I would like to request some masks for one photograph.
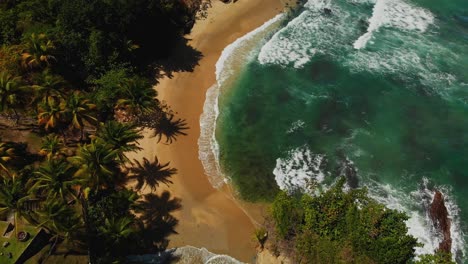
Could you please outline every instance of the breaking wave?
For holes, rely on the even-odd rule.
[[[284,16],[283,14],[280,14],[265,23],[260,27],[254,30],[230,44],[223,51],[216,64],[216,77],[217,83],[208,89],[206,93],[206,97],[202,113],[200,117],[200,135],[198,141],[199,150],[198,154],[204,168],[206,174],[211,184],[215,188],[220,188],[228,179],[222,172],[219,160],[219,145],[216,139],[216,127],[219,114],[219,98],[222,88],[231,77],[234,77],[236,72],[240,71],[240,67],[252,56],[253,48],[272,30],[280,23]]]

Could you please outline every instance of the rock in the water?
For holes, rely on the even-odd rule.
[[[447,209],[445,205],[444,198],[440,190],[439,192],[437,189],[430,207],[429,214],[434,226],[438,231],[442,233],[443,237],[442,241],[439,245],[439,250],[447,253],[451,253],[452,242],[450,230],[451,224]]]
[[[324,8],[323,10],[326,15],[331,15],[332,14],[332,10],[329,8]]]

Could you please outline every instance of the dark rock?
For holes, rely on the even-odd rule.
[[[446,206],[445,207],[444,197],[440,191],[436,190],[434,197],[429,209],[429,214],[435,228],[443,235],[443,239],[439,246],[439,250],[443,252],[449,253],[451,252],[452,242],[450,230],[451,224]]]
[[[323,10],[326,15],[331,15],[332,14],[332,10],[329,8],[324,8]]]

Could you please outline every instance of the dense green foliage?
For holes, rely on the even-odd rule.
[[[313,196],[305,194],[295,196],[280,192],[272,205],[272,216],[274,220],[278,237],[283,241],[290,241],[295,249],[295,256],[298,262],[303,263],[407,263],[414,258],[415,247],[419,245],[414,237],[407,234],[408,229],[404,223],[408,218],[405,214],[385,207],[368,197],[365,189],[355,189],[347,191],[342,191],[345,180],[341,180],[327,191],[318,196]]]
[[[163,135],[169,143],[186,129],[184,120],[176,119],[168,107],[159,103],[154,86],[162,72],[169,75],[174,71],[192,70],[201,55],[189,46],[183,35],[191,29],[201,1],[142,0],[0,0],[0,120],[3,126],[18,127],[44,137],[38,153],[29,153],[26,144],[0,141],[0,220],[10,220],[14,216],[15,230],[27,223],[47,230],[52,242],[50,253],[60,244],[66,244],[69,250],[87,252],[90,263],[124,263],[126,255],[153,253],[168,246],[167,236],[173,233],[177,221],[170,213],[180,208],[180,200],[170,197],[169,193],[141,196],[126,183],[136,183],[137,191],[148,185],[154,192],[160,183],[170,184],[169,178],[177,171],[166,163],[145,159],[135,165],[127,158],[127,153],[141,150],[137,141],[142,138],[141,127],[151,128],[160,141]],[[172,60],[176,48],[184,52],[184,62]],[[8,123],[11,118],[17,121],[15,125]]]

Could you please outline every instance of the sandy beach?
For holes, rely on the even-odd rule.
[[[209,10],[207,19],[197,21],[191,33],[187,37],[191,46],[202,53],[203,57],[193,72],[177,73],[171,78],[162,79],[156,88],[159,94],[158,98],[168,104],[172,110],[178,113],[177,118],[185,118],[190,128],[187,136],[180,136],[177,141],[169,145],[158,143],[155,138],[146,137],[139,143],[144,149],[132,157],[140,160],[144,157],[152,160],[156,154],[161,162],[171,161],[171,167],[178,168],[178,174],[172,177],[173,184],[167,188],[174,196],[181,199],[183,208],[174,215],[180,220],[177,230],[179,234],[171,236],[169,247],[175,247],[189,245],[197,247],[206,247],[209,251],[219,254],[226,254],[245,262],[253,262],[256,254],[253,236],[255,227],[251,220],[235,201],[224,192],[213,188],[210,184],[198,156],[198,147],[197,142],[200,132],[199,118],[202,112],[207,89],[215,83],[215,64],[224,48],[238,38],[253,30],[284,10],[284,5],[281,0],[240,0],[235,3],[225,4],[219,1],[213,1],[213,7]]]

